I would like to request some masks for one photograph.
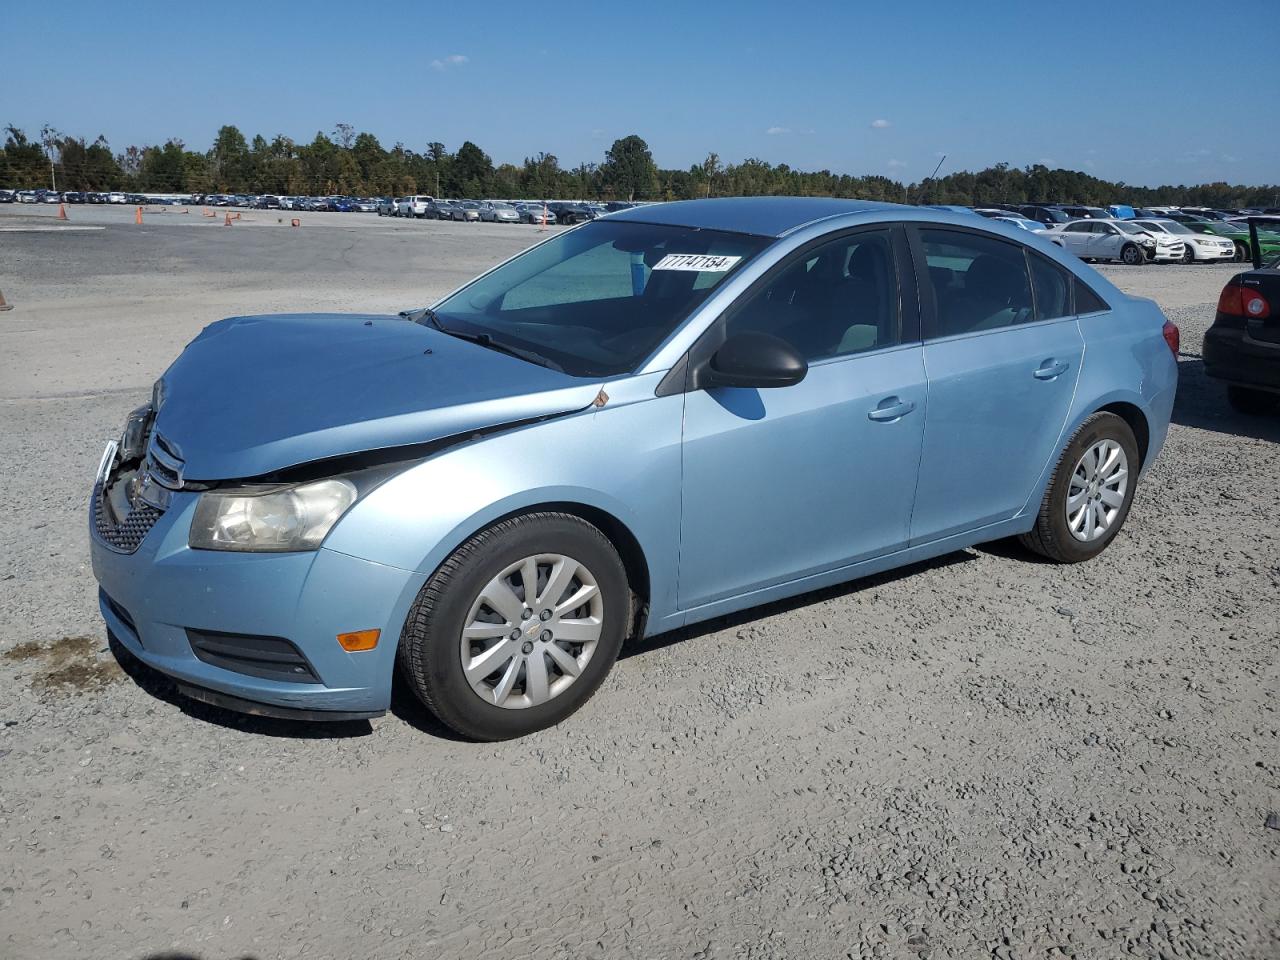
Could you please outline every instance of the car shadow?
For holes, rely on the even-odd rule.
[[[172,679],[139,660],[108,631],[108,647],[125,674],[146,694],[179,708],[185,715],[199,721],[252,734],[292,739],[344,739],[371,735],[371,721],[308,722],[247,715],[188,698],[182,694]],[[784,599],[626,644],[618,659],[629,659],[723,630],[915,576],[929,570],[940,569],[977,559],[972,550],[964,550],[881,573]],[[397,669],[393,676],[390,714],[417,730],[438,739],[456,742],[470,742],[439,721],[414,694]],[[181,960],[183,954],[159,954],[146,960]],[[1027,551],[1008,554],[1018,559],[1037,559]]]
[[[1171,420],[1175,424],[1226,434],[1280,443],[1280,415],[1249,416],[1233,410],[1228,403],[1225,384],[1206,375],[1200,354],[1188,351],[1181,351],[1178,360],[1179,383]]]
[[[978,559],[972,550],[966,549],[923,561],[754,607],[626,644],[619,656],[619,661],[643,655],[680,643],[822,602],[851,595],[886,584],[913,577],[927,571],[946,568]]]
[[[369,720],[313,722],[256,716],[229,710],[184,696],[172,679],[139,660],[109,630],[107,636],[109,649],[122,670],[143,691],[156,699],[177,707],[186,715],[196,720],[251,734],[294,739],[345,739],[370,735],[372,726]]]

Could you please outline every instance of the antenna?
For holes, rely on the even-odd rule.
[[[947,154],[943,154],[935,168],[929,179],[936,179],[938,172],[943,164],[947,158]]]

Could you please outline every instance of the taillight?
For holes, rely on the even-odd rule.
[[[1180,328],[1170,321],[1166,320],[1162,328],[1162,335],[1176,360],[1180,350]]]
[[[1270,305],[1264,296],[1257,290],[1235,283],[1226,285],[1220,296],[1217,309],[1219,313],[1251,319],[1264,319],[1270,315],[1271,310]]]

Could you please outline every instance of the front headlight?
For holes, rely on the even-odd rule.
[[[1151,238],[1144,238],[1139,241],[1143,246],[1152,247],[1156,246],[1156,240]]]
[[[355,501],[358,496],[356,486],[346,479],[333,478],[291,486],[244,487],[231,491],[210,491],[202,494],[197,504],[189,536],[189,546],[194,549],[259,552],[315,551],[338,520]]]
[[[167,391],[167,387],[163,377],[154,382],[152,391],[151,404],[152,412],[159,413],[166,399]]]

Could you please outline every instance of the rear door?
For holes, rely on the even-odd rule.
[[[911,528],[911,544],[924,543],[1011,518],[1023,510],[1049,460],[1058,454],[1083,356],[1084,342],[1071,311],[1068,272],[1020,244],[964,228],[921,225],[912,229],[913,251],[921,281],[920,287],[925,338],[924,358],[929,394],[919,480]]]

